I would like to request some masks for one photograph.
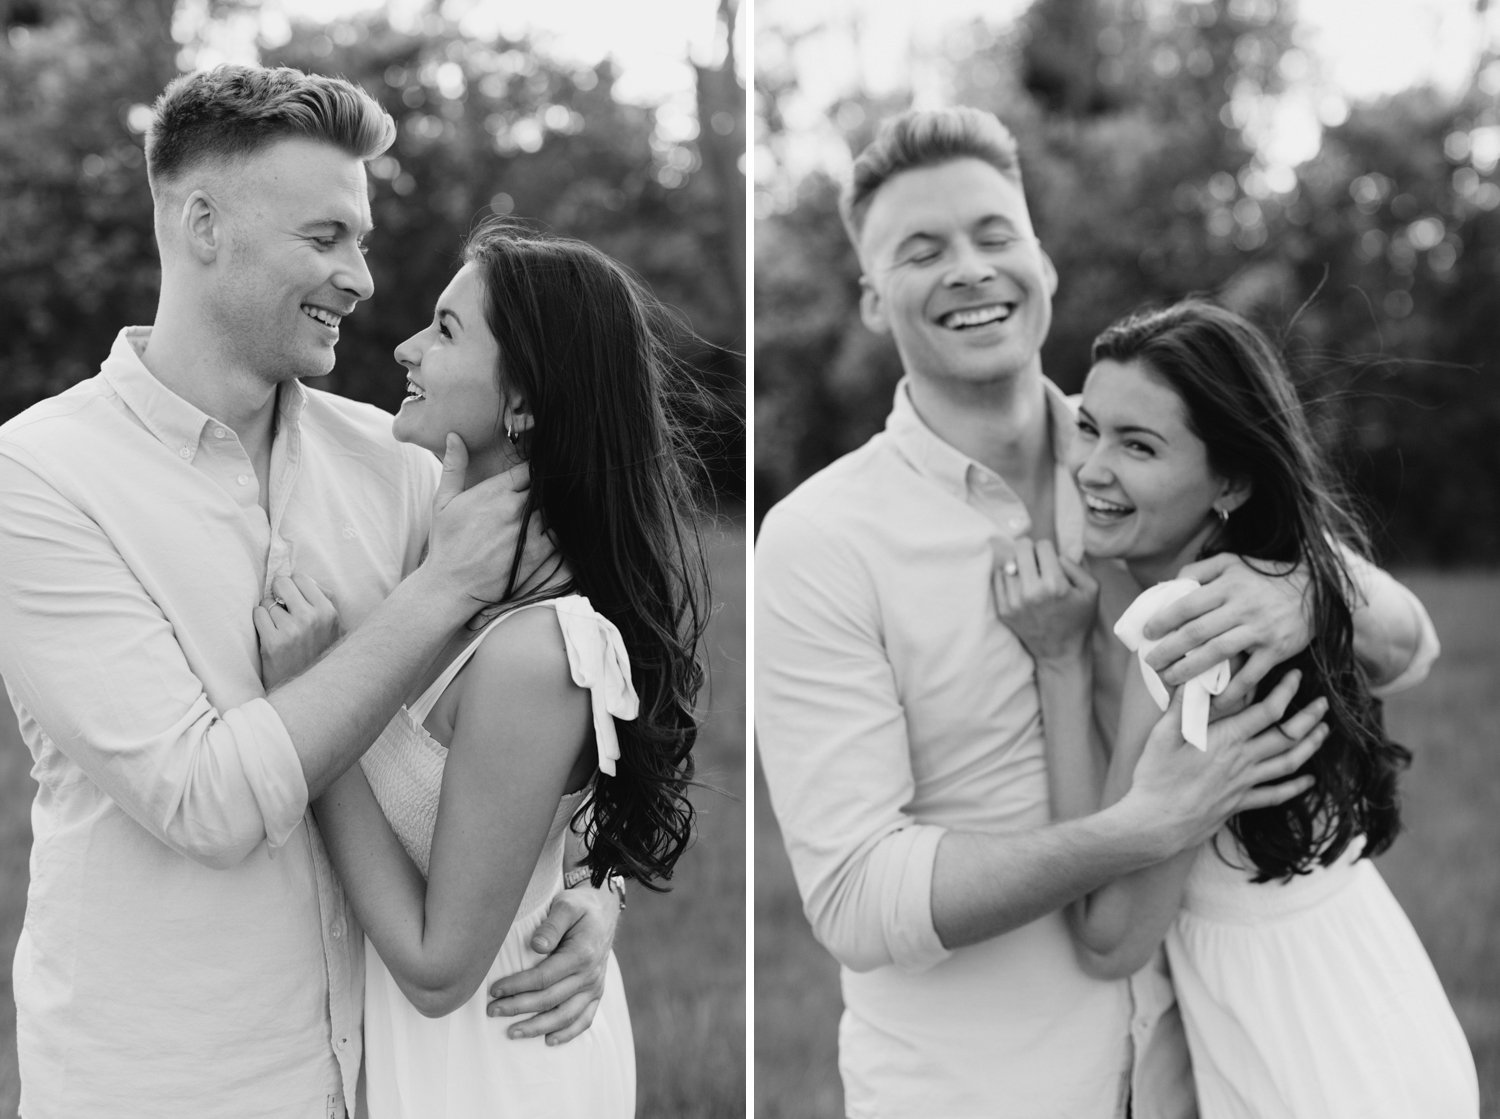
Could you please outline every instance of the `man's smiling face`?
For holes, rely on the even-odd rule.
[[[359,158],[326,144],[298,138],[279,142],[245,159],[232,200],[229,252],[224,255],[210,300],[220,335],[233,342],[244,363],[267,381],[323,375],[332,370],[340,321],[373,292],[373,283],[363,255],[363,241],[371,226],[365,167]]]
[[[880,186],[870,202],[858,244],[864,270],[861,314],[871,330],[892,335],[908,375],[936,383],[951,379],[976,384],[1012,378],[1027,370],[1040,370],[1039,350],[1050,326],[1056,272],[1035,239],[1021,186],[978,158],[963,157],[945,163],[902,171]]]

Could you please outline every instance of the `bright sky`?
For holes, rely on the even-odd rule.
[[[1290,99],[1275,118],[1266,122],[1268,158],[1286,168],[1315,153],[1319,135],[1318,119],[1339,120],[1343,101],[1367,98],[1427,81],[1440,85],[1468,80],[1481,41],[1500,42],[1500,5],[1493,6],[1485,27],[1474,14],[1475,0],[1300,0],[1299,45],[1320,64],[1331,88]],[[913,60],[940,54],[944,38],[970,19],[981,18],[1003,29],[1027,6],[1027,0],[924,0],[911,4],[866,0],[756,0],[757,30],[774,38],[804,35],[793,56],[805,99],[786,107],[789,126],[826,135],[825,106],[858,83],[878,93],[913,84]],[[921,67],[916,67],[916,100],[941,98],[944,91],[922,89]],[[762,57],[782,53],[779,44],[759,40]]]
[[[621,71],[616,94],[626,100],[655,103],[691,99],[694,79],[689,60],[710,63],[722,58],[722,44],[717,38],[717,0],[647,0],[636,5],[615,0],[554,0],[550,3],[498,3],[493,0],[444,0],[443,10],[461,20],[465,30],[479,37],[497,32],[513,36],[528,35],[537,45],[562,60],[592,65],[612,54]],[[431,0],[266,0],[243,19],[224,21],[213,42],[213,51],[222,58],[242,58],[257,29],[274,39],[285,35],[289,18],[321,22],[384,6],[398,25],[415,23],[431,6]],[[737,28],[736,56],[743,71],[747,19],[742,17]]]

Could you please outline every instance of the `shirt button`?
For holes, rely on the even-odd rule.
[[[246,474],[240,474],[237,479],[238,484],[243,485],[249,484],[250,480],[249,476]]]
[[[343,929],[342,925],[334,925],[331,929],[331,936],[336,940],[341,939],[343,935]]]
[[[216,437],[222,439],[227,436],[227,431],[222,427],[217,427],[214,432]]]
[[[189,445],[184,445],[179,452],[180,457],[184,459],[188,459],[192,457],[192,447]]]

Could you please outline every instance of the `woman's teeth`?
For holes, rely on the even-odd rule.
[[[1084,494],[1084,502],[1089,511],[1108,516],[1123,516],[1133,511],[1130,507],[1109,501],[1090,494]]]

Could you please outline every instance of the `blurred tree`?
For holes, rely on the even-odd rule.
[[[260,45],[264,63],[345,76],[367,88],[396,119],[399,137],[390,152],[372,163],[374,234],[370,259],[378,294],[346,323],[336,371],[320,385],[394,409],[405,381],[391,354],[396,344],[420,326],[453,270],[464,234],[486,214],[514,215],[597,245],[631,267],[692,326],[680,353],[698,390],[683,395],[719,496],[737,502],[743,493],[744,320],[743,95],[731,47],[737,4],[721,0],[718,16],[725,32],[719,60],[696,66],[697,129],[689,115],[665,130],[655,109],[618,100],[612,62],[580,68],[549,59],[526,40],[477,40],[435,11],[409,31],[376,12],[326,25],[294,24],[288,42]],[[141,143],[148,105],[191,55],[186,39],[245,4],[235,0],[11,0],[0,54],[0,297],[8,375],[0,386],[0,414],[5,416],[94,372],[120,325],[151,320],[158,277]]]
[[[1500,559],[1500,412],[1500,321],[1494,313],[1494,292],[1500,289],[1500,187],[1495,180],[1497,151],[1487,137],[1500,135],[1494,91],[1500,90],[1500,62],[1488,61],[1458,102],[1418,89],[1354,108],[1346,122],[1329,130],[1319,155],[1298,171],[1298,190],[1305,215],[1283,250],[1295,271],[1297,291],[1321,291],[1304,315],[1305,363],[1317,369],[1345,422],[1339,433],[1341,455],[1375,512],[1381,546],[1408,561]]]
[[[88,329],[94,320],[118,324],[150,320],[157,277],[150,202],[140,142],[129,127],[131,107],[153,96],[174,74],[178,45],[171,37],[172,0],[143,0],[130,6],[133,18],[121,18],[121,6],[82,0],[12,0],[0,9],[0,213],[0,337],[5,338],[5,377],[0,383],[0,414],[5,416],[96,371],[114,328]]]
[[[1500,410],[1494,378],[1497,320],[1482,307],[1496,289],[1500,63],[1483,58],[1460,102],[1421,89],[1353,111],[1295,177],[1269,164],[1263,150],[1290,73],[1315,81],[1316,64],[1296,45],[1294,7],[1282,0],[1038,0],[1005,32],[979,20],[958,30],[942,50],[947,100],[995,110],[1019,138],[1032,217],[1061,278],[1042,364],[1070,392],[1082,385],[1090,341],[1106,323],[1138,306],[1209,292],[1285,340],[1319,429],[1339,448],[1378,524],[1386,553],[1423,561],[1500,559],[1500,467],[1493,432]],[[857,325],[857,263],[837,235],[836,185],[814,174],[798,190],[764,190],[757,228],[757,516],[805,475],[862,442],[882,424],[900,368],[892,348]],[[795,71],[786,60],[757,79],[757,115],[764,151],[775,161],[786,148],[783,106],[797,95]],[[883,118],[909,104],[910,94],[879,100],[856,89],[828,113],[856,152]]]

